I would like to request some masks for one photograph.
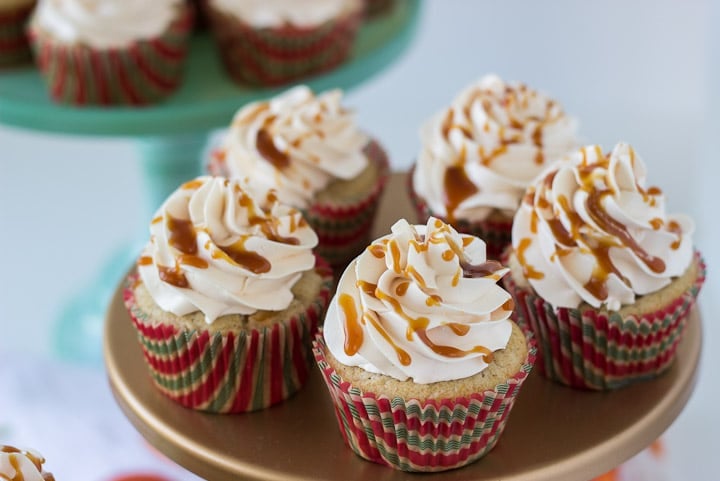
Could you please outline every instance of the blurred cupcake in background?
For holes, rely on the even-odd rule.
[[[0,445],[0,479],[4,479],[12,481],[55,481],[54,476],[50,473],[43,471],[43,465],[45,461],[43,456],[36,452],[31,450],[23,450],[7,445]]]
[[[319,238],[317,252],[334,266],[342,268],[368,244],[379,201],[389,174],[388,158],[378,143],[359,129],[351,112],[341,105],[342,91],[335,90],[316,95],[306,86],[298,86],[270,100],[248,104],[237,112],[219,147],[213,152],[208,167],[212,174],[235,178],[248,178],[251,184],[267,189],[273,188],[281,201],[301,210]]]
[[[25,31],[26,25],[31,13],[35,7],[36,0],[0,0],[0,69],[20,65],[27,63],[31,60],[31,50]]]
[[[299,211],[280,203],[273,191],[252,186],[240,179],[201,177],[180,186],[158,210],[150,226],[150,240],[138,261],[137,273],[129,277],[124,295],[152,379],[159,390],[178,403],[197,410],[224,413],[254,411],[282,402],[300,389],[307,379],[311,365],[311,338],[324,314],[330,295],[332,271],[313,251],[318,239]]]
[[[238,83],[254,85],[280,85],[314,74],[329,70],[343,63],[352,51],[357,32],[362,20],[363,10],[362,0],[203,0],[224,65],[231,78]]]
[[[512,248],[507,251],[511,274],[503,281],[516,300],[518,322],[532,329],[539,341],[540,371],[555,381],[575,387],[594,389],[612,389],[659,375],[671,365],[690,313],[705,278],[705,267],[700,254],[693,250],[694,222],[687,216],[666,214],[664,195],[659,187],[646,187],[646,166],[630,145],[621,142],[607,155],[597,144],[582,148],[555,165],[530,186],[513,223]]]
[[[565,114],[559,103],[546,95],[517,82],[507,83],[495,75],[488,75],[466,88],[457,96],[449,107],[432,118],[421,130],[422,148],[409,180],[410,194],[422,223],[431,215],[444,219],[460,231],[476,235],[484,239],[488,246],[488,257],[497,259],[509,243],[513,216],[530,182],[553,162],[577,146],[576,121]]]
[[[403,219],[394,224],[390,234],[374,241],[345,270],[329,308],[322,334],[316,338],[314,353],[332,399],[339,427],[347,445],[362,458],[405,471],[442,471],[467,465],[488,453],[500,439],[517,395],[535,360],[534,342],[509,318],[514,308],[512,297],[497,283],[509,270],[495,261],[487,261],[484,242],[476,237],[457,233],[452,227],[433,217],[424,225],[411,225]]]
[[[193,7],[184,0],[155,0],[151,2],[139,0],[40,0],[29,24],[29,31],[38,67],[43,75],[51,98],[58,102],[75,105],[144,105],[158,102],[169,96],[181,85],[185,58],[188,50],[187,40],[193,26]]]

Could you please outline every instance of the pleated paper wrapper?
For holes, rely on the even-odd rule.
[[[320,331],[313,344],[313,353],[331,397],[340,431],[346,444],[361,458],[400,470],[429,472],[450,470],[470,464],[487,454],[500,439],[517,396],[535,361],[536,348],[531,336],[528,337],[528,355],[520,370],[506,382],[492,389],[466,397],[425,400],[394,398],[363,391],[343,379],[328,362],[325,355],[327,347]]]
[[[144,105],[160,102],[178,89],[182,82],[184,65],[188,50],[188,40],[193,24],[193,11],[189,6],[185,6],[163,34],[153,39],[135,41],[126,47],[99,49],[80,43],[68,44],[58,41],[31,24],[29,30],[37,66],[43,75],[50,97],[58,103],[74,105]]]
[[[304,313],[266,327],[249,329],[241,332],[211,333],[206,330],[189,330],[167,323],[154,323],[136,303],[133,288],[137,275],[130,276],[124,292],[124,300],[137,334],[151,378],[158,389],[168,397],[186,407],[197,410],[219,413],[235,413],[259,410],[281,402],[296,393],[307,380],[312,363],[311,342],[318,325],[322,320],[331,295],[332,272],[327,264],[319,259],[315,269],[323,278],[323,285],[317,297]]]
[[[518,324],[534,333],[538,343],[538,369],[547,378],[571,387],[595,390],[617,389],[634,382],[656,377],[670,367],[683,334],[689,315],[705,279],[706,268],[700,254],[696,252],[694,261],[698,263],[698,275],[692,287],[660,309],[640,316],[633,315],[622,318],[617,311],[599,312],[589,307],[584,309],[555,308],[528,288],[519,287],[509,275],[504,278],[505,287],[514,298],[516,307],[513,317]]]

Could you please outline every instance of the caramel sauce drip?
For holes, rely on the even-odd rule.
[[[389,248],[392,259],[393,265],[393,271],[398,273],[402,272],[401,271],[400,263],[401,257],[400,249],[395,240],[391,240],[388,244],[388,248]]]
[[[493,149],[489,154],[485,152],[484,146],[478,146],[478,155],[480,159],[481,164],[485,166],[490,166],[495,159],[499,156],[503,154],[507,151],[507,144],[514,142],[504,139],[500,139],[503,143],[499,146]]]
[[[522,265],[524,274],[526,278],[531,279],[535,279],[539,280],[544,278],[544,273],[538,271],[532,266],[528,264],[525,258],[525,252],[532,242],[532,239],[528,238],[522,238],[518,246],[517,252],[518,262]]]
[[[671,221],[668,223],[667,230],[671,232],[678,235],[678,239],[671,244],[671,249],[676,250],[680,247],[682,240],[682,229],[680,225],[675,221]]]
[[[463,165],[450,166],[445,172],[444,177],[444,186],[445,202],[448,220],[451,224],[456,220],[454,214],[457,207],[465,200],[479,191],[478,187],[469,179]]]
[[[276,147],[270,134],[264,127],[258,130],[256,138],[256,146],[258,151],[262,157],[280,171],[290,166],[290,158],[286,153],[279,151]]]
[[[502,264],[496,261],[491,260],[483,263],[475,265],[461,262],[461,266],[463,270],[463,276],[467,278],[475,278],[491,276],[493,274],[497,271],[503,268]]]
[[[368,295],[372,297],[376,297],[376,295],[377,285],[372,283],[367,282],[362,280],[358,280],[356,284],[360,289]]]
[[[538,230],[538,218],[539,218],[535,210],[532,210],[531,212],[530,227],[531,233],[536,234],[537,234]]]
[[[664,224],[664,223],[663,219],[659,218],[654,218],[650,220],[650,224],[654,230],[659,230]]]
[[[178,219],[168,215],[167,218],[167,227],[169,231],[169,237],[168,241],[170,245],[182,253],[193,255],[197,253],[196,234],[195,228],[190,220],[186,220]]]
[[[153,225],[158,223],[162,221],[163,219],[163,217],[161,216],[157,216],[151,220],[151,224]]]
[[[349,294],[341,293],[338,298],[338,302],[344,314],[344,321],[343,325],[345,337],[344,350],[348,356],[352,356],[358,352],[364,341],[364,334],[357,315],[357,309],[353,298]]]
[[[404,350],[395,343],[387,332],[382,326],[374,314],[374,313],[368,312],[364,313],[363,319],[368,321],[388,343],[392,346],[396,353],[399,361],[403,366],[407,366],[411,364],[412,360],[411,356]]]
[[[414,279],[422,288],[426,288],[427,286],[425,281],[421,274],[412,266],[408,266],[405,270],[407,275],[408,275]]]
[[[204,182],[204,181],[200,179],[196,179],[185,183],[181,186],[181,189],[186,190],[195,190],[203,186]]]
[[[443,252],[441,256],[444,261],[448,262],[452,260],[455,256],[455,254],[453,250],[452,249],[448,249]]]
[[[455,287],[459,284],[460,276],[461,278],[462,269],[458,269],[452,279],[452,286]]]
[[[616,274],[621,279],[625,279],[614,265],[609,256],[609,250],[612,245],[602,245],[591,250],[596,259],[597,264],[592,274],[590,280],[582,286],[594,296],[602,301],[608,298],[608,291],[606,282],[608,277],[611,272]]]
[[[384,246],[377,244],[372,244],[366,248],[375,258],[381,259],[385,257],[385,250]]]
[[[152,257],[148,256],[141,256],[138,260],[137,264],[140,266],[144,266],[151,265],[153,264],[153,260]]]
[[[227,246],[218,246],[218,248],[236,264],[256,274],[268,273],[271,269],[271,263],[265,258],[257,253],[246,250],[244,244],[247,238],[243,236],[239,241]],[[217,252],[213,252],[213,257],[217,257]]]
[[[462,239],[463,246],[464,248],[470,245],[473,241],[474,240],[473,237],[468,236],[464,236]]]
[[[443,301],[443,299],[438,295],[430,295],[430,296],[426,298],[426,305],[429,307],[436,306],[440,305]]]
[[[398,284],[395,289],[396,295],[400,296],[404,296],[406,294],[410,284],[410,283],[406,281]]]
[[[538,124],[533,131],[532,138],[534,145],[538,147],[538,151],[537,152],[534,160],[536,165],[542,165],[544,162],[544,154],[542,149],[543,145],[542,140],[542,130],[543,126],[542,124]]]
[[[463,350],[451,346],[437,345],[431,340],[429,338],[425,329],[417,329],[416,333],[423,343],[436,353],[445,357],[456,358],[464,357],[470,354],[479,353],[483,355],[483,360],[487,363],[492,362],[493,356],[492,351],[485,347],[478,345],[468,350]]]
[[[12,479],[0,477],[2,479],[9,479],[9,481],[22,481],[25,479],[20,469],[20,457],[25,457],[34,465],[38,472],[40,472],[45,481],[54,481],[52,474],[42,472],[42,467],[44,460],[27,451],[23,451],[12,446],[4,445],[0,445],[0,452],[10,454],[9,459],[10,464],[16,472]]]
[[[178,264],[189,265],[201,269],[206,269],[210,266],[207,261],[197,256],[193,255],[189,255],[183,254],[177,258]]]
[[[646,195],[657,196],[662,194],[662,190],[659,187],[655,186],[651,186],[651,187],[647,189],[646,193],[648,194]]]
[[[158,265],[157,267],[158,271],[159,277],[162,281],[174,286],[181,288],[189,288],[189,283],[185,275],[179,267],[170,267]]]
[[[501,306],[503,310],[508,311],[513,311],[515,307],[515,304],[512,298],[510,298]]]
[[[279,219],[266,216],[262,209],[258,212],[252,199],[246,193],[239,197],[238,202],[240,206],[248,210],[248,221],[251,226],[258,226],[263,234],[268,240],[285,244],[294,245],[300,245],[300,240],[295,237],[287,237],[280,235],[279,231],[280,223]],[[268,200],[273,202],[278,199],[272,191],[268,195]]]
[[[457,335],[460,336],[465,336],[470,330],[470,326],[465,324],[454,323],[450,323],[446,325]]]
[[[608,190],[594,190],[590,192],[586,201],[586,208],[590,216],[597,225],[606,232],[618,238],[623,244],[634,252],[636,256],[642,260],[650,270],[656,273],[660,273],[665,271],[665,264],[662,259],[650,255],[640,247],[624,226],[608,215],[606,211],[602,208],[601,201],[602,197],[610,193]]]
[[[424,242],[424,240],[411,239],[409,242],[410,244],[415,250],[418,253],[426,252],[428,249],[428,244]]]

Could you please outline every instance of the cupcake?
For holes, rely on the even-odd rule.
[[[0,445],[0,479],[27,481],[54,481],[53,474],[43,471],[43,464],[46,462],[42,455],[31,450],[21,450],[11,446],[5,445]]]
[[[552,162],[576,146],[576,122],[565,114],[559,104],[547,96],[520,83],[506,83],[495,75],[487,75],[461,92],[449,107],[432,118],[421,130],[422,149],[409,179],[410,195],[422,223],[430,216],[436,216],[450,223],[459,231],[479,236],[487,242],[489,257],[497,259],[509,243],[513,216],[529,183]]]
[[[0,0],[0,68],[14,66],[26,63],[31,60],[31,50],[25,32],[25,25],[32,11],[35,7],[36,0]]]
[[[493,448],[502,434],[515,399],[534,362],[535,350],[533,343],[509,317],[513,309],[513,298],[496,283],[508,270],[497,262],[486,260],[485,243],[474,236],[458,234],[452,227],[431,217],[425,225],[412,226],[402,219],[394,225],[390,234],[375,241],[349,265],[340,279],[336,295],[331,302],[322,332],[314,342],[314,353],[333,402],[340,430],[347,445],[362,458],[405,471],[440,471],[460,467],[479,459]]]
[[[237,113],[220,146],[214,151],[208,167],[213,175],[248,178],[252,184],[268,189],[276,189],[279,200],[301,210],[319,237],[317,252],[334,266],[342,268],[369,243],[371,231],[379,200],[389,173],[388,159],[381,146],[358,129],[350,112],[340,105],[342,94],[338,89],[315,96],[307,86],[298,86],[269,101],[248,104]]]
[[[237,83],[256,85],[278,85],[332,69],[345,61],[351,52],[362,17],[362,0],[311,0],[307,1],[287,0],[205,0],[210,23],[222,60],[231,78]]]
[[[29,29],[37,64],[45,79],[50,96],[57,102],[75,105],[142,105],[158,102],[170,95],[180,86],[187,49],[187,38],[192,28],[192,7],[183,0],[156,0],[151,2],[140,0],[40,0],[29,24]]]
[[[130,275],[124,293],[124,299],[137,333],[151,377],[159,390],[184,406],[199,410],[223,413],[253,411],[278,403],[295,393],[306,381],[312,361],[310,346],[312,336],[329,300],[333,276],[327,265],[311,252],[318,239],[299,211],[279,203],[274,192],[255,188],[242,181],[200,176],[177,189],[159,209],[150,226],[150,240],[138,261],[137,274]]]
[[[705,278],[704,262],[692,246],[693,222],[687,216],[666,214],[664,195],[658,187],[646,187],[646,169],[641,159],[629,144],[619,143],[610,154],[604,154],[598,145],[584,147],[547,171],[530,187],[514,220],[511,248],[508,253],[511,273],[504,282],[516,300],[517,321],[535,332],[540,348],[540,369],[549,378],[569,386],[592,389],[612,389],[659,375],[670,366],[692,307]]]

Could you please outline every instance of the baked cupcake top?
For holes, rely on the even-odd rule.
[[[314,268],[315,260],[312,250],[319,238],[307,224],[299,211],[281,204],[273,191],[258,189],[241,179],[231,180],[213,177],[199,177],[176,190],[158,210],[150,225],[151,238],[138,262],[139,274],[153,300],[164,310],[180,316],[197,311],[202,311],[208,324],[225,314],[252,314],[259,310],[278,311],[286,309],[293,299],[291,289],[304,272]]]
[[[40,0],[34,14],[32,25],[58,40],[69,44],[82,43],[94,48],[105,49],[116,47],[124,47],[136,41],[150,39],[160,36],[178,15],[178,7],[183,6],[183,0]]]
[[[487,261],[484,242],[477,237],[460,234],[450,226],[435,218],[430,218],[425,226],[414,226],[403,220],[396,222],[390,234],[375,241],[349,265],[343,274],[325,320],[324,335],[329,350],[340,363],[393,377],[402,381],[409,378],[420,384],[461,379],[481,372],[492,362],[493,352],[506,347],[512,331],[510,316],[514,306],[510,295],[496,283],[508,270],[495,261]]]
[[[11,446],[4,445],[0,445],[0,479],[31,481],[54,481],[53,475],[43,471],[44,457],[38,453],[31,450],[21,450]]]
[[[617,310],[623,305],[634,303],[636,296],[655,292],[668,284],[687,269],[693,258],[692,236],[695,223],[685,215],[666,215],[664,194],[658,187],[646,187],[646,167],[630,145],[619,142],[610,154],[604,154],[598,145],[587,146],[572,154],[540,176],[528,190],[523,202],[514,219],[512,238],[514,251],[527,279],[538,294],[555,307],[577,308],[583,300],[597,309],[604,305],[610,310]]]
[[[324,188],[334,179],[352,179],[361,173],[369,164],[363,149],[370,139],[357,128],[352,113],[341,106],[342,91],[336,89],[316,96],[307,86],[297,86],[270,100],[248,104],[237,113],[216,154],[224,164],[228,177],[248,177],[252,184],[267,189],[276,189],[280,201],[304,209],[310,204],[316,193]]]
[[[209,0],[211,6],[227,14],[232,15],[257,28],[276,27],[281,27],[288,24],[300,27],[313,27],[334,19],[349,11],[360,10],[361,6],[360,0],[305,0],[301,1],[293,0]]]
[[[559,104],[551,98],[520,83],[506,83],[496,75],[488,75],[463,90],[454,100],[450,106],[433,117],[421,130],[422,147],[413,175],[414,190],[428,205],[431,211],[450,220],[482,221],[495,210],[505,211],[510,217],[518,207],[527,186],[543,169],[576,146],[576,121],[565,114]]]

